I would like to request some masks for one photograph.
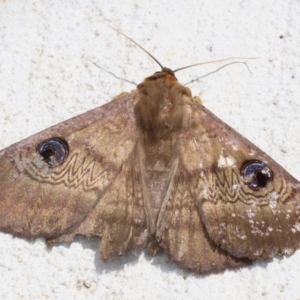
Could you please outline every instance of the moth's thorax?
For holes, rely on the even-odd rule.
[[[179,84],[176,78],[168,72],[161,71],[145,79],[142,83],[137,86],[138,92],[138,100],[134,109],[137,125],[141,133],[150,141],[154,141],[171,134],[175,133],[182,128],[185,111],[184,102],[184,97],[192,97],[190,89]]]

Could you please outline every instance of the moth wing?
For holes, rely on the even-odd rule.
[[[182,170],[176,177],[169,200],[165,208],[161,213],[158,222],[158,228],[156,233],[156,237],[161,247],[165,249],[171,259],[179,264],[183,267],[199,273],[219,272],[228,268],[238,268],[250,263],[249,261],[236,258],[224,251],[215,244],[209,236],[199,214],[194,198],[189,174]]]
[[[115,178],[120,185],[126,173],[130,172],[128,162],[132,156],[138,136],[133,114],[133,110],[136,94],[132,93],[120,97],[105,105],[52,127],[11,146],[0,152],[0,230],[15,235],[30,238],[44,237],[49,240],[62,240],[71,237],[102,197],[109,203],[108,191],[112,188]],[[59,137],[68,143],[69,154],[65,162],[55,168],[49,168],[36,151],[38,145],[43,141],[54,137]],[[111,218],[115,217],[112,210]]]
[[[116,256],[140,250],[146,246],[149,236],[145,211],[144,206],[141,178],[142,178],[141,172],[136,155],[131,155],[122,166],[122,170],[117,175],[105,193],[92,210],[90,210],[86,217],[77,229],[70,233],[50,241],[52,243],[63,241],[72,241],[76,234],[80,234],[88,236],[96,236],[101,237],[100,253],[102,258],[106,260]]]
[[[300,246],[300,185],[297,181],[272,159],[250,142],[227,125],[198,103],[193,102],[189,108],[188,121],[192,130],[185,131],[180,140],[180,153],[183,166],[190,178],[192,194],[208,234],[215,244],[235,257],[243,257],[251,259],[261,258],[268,259],[276,255],[291,254]],[[245,181],[241,172],[245,162],[258,161],[263,163],[273,172],[273,178],[263,186],[257,189],[252,189]]]

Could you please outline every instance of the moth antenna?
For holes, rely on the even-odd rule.
[[[197,81],[201,78],[203,78],[215,73],[228,66],[234,64],[244,64],[250,73],[253,74],[250,69],[247,63],[246,62],[242,62],[236,61],[234,62],[232,62],[224,65],[213,71],[206,74],[202,76],[197,77],[197,78],[190,81],[184,84],[185,85],[187,85]]]
[[[200,65],[210,64],[213,63],[222,62],[234,59],[257,59],[260,57],[230,57],[232,58],[228,58],[217,60],[205,62],[201,62],[199,63],[193,64],[179,68],[173,71],[174,73],[181,70]],[[118,33],[122,35],[133,43],[141,49],[147,54],[160,66],[163,71],[164,69],[164,68],[162,64],[149,52],[143,47],[131,38],[119,30],[109,25],[106,26],[108,26],[112,29]],[[218,71],[224,67],[228,66],[229,65],[233,63],[229,63],[212,72],[207,74],[204,76],[203,77],[208,76],[208,75]],[[250,72],[248,65],[244,62],[240,62],[243,63],[247,66],[247,67]],[[196,80],[199,78],[203,78],[201,77],[198,77]],[[235,63],[240,63],[238,62],[232,62]]]
[[[106,72],[106,73],[110,74],[114,77],[119,80],[121,80],[125,82],[129,83],[135,86],[137,86],[137,83],[134,82],[126,79],[126,78],[116,76],[115,74],[105,69],[96,63],[92,62],[96,67]]]
[[[222,62],[234,59],[257,59],[260,57],[230,57],[232,58],[228,58],[217,60],[205,62],[202,62],[194,64],[179,68],[173,71],[174,73],[181,70],[196,66],[201,65],[209,64],[214,63]],[[232,63],[230,63],[223,66],[224,67],[231,64]],[[237,62],[232,62],[235,63],[239,63]],[[218,69],[218,70],[222,68],[222,67]]]
[[[108,25],[110,28],[114,30],[118,33],[122,35],[126,38],[132,42],[146,53],[160,66],[163,71],[164,68],[160,62],[149,52],[139,44],[131,38],[125,34],[120,31],[109,25]]]

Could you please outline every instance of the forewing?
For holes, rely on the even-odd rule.
[[[135,93],[120,96],[120,97],[105,105],[79,116],[52,127],[7,148],[0,152],[0,230],[29,238],[35,238],[41,236],[51,239],[74,232],[88,214],[111,187],[115,179],[121,177],[122,167],[127,160],[132,156],[138,135],[133,115],[133,107],[135,99]],[[43,141],[54,137],[58,137],[68,142],[69,154],[65,162],[53,168],[49,168],[37,151],[37,146]]]
[[[81,234],[88,236],[98,236],[102,238],[100,248],[101,257],[106,260],[115,256],[137,251],[145,247],[149,235],[147,227],[147,222],[145,213],[141,180],[142,180],[140,168],[137,161],[136,148],[135,148],[132,155],[126,161],[123,165],[122,169],[114,179],[112,183],[101,199],[89,213],[80,226],[69,235],[60,237],[56,240],[49,242],[65,241],[69,241],[73,239],[74,235]]]
[[[183,267],[199,273],[219,272],[227,268],[238,268],[250,262],[248,261],[235,258],[230,255],[218,247],[215,244],[208,235],[197,208],[196,203],[193,197],[193,193],[190,175],[185,172],[185,170],[179,167],[179,174],[174,183],[171,194],[165,209],[161,213],[158,224],[158,228],[156,236],[161,245],[167,252],[170,258],[181,265]]]
[[[267,155],[227,125],[198,103],[194,102],[189,108],[187,127],[180,140],[181,155],[184,168],[190,176],[192,194],[208,234],[214,243],[234,256],[252,259],[261,258],[267,259],[279,254],[292,254],[300,245],[300,189],[299,182],[295,179]],[[267,182],[265,186],[254,189],[245,183],[246,179],[241,172],[245,163],[253,161],[263,162],[271,171],[274,177]]]

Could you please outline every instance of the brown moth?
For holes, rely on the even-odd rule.
[[[119,95],[107,104],[45,130],[5,149],[0,152],[0,231],[31,239],[44,237],[49,245],[60,242],[71,242],[76,234],[102,237],[100,249],[101,257],[106,259],[147,248],[153,255],[163,248],[170,258],[183,267],[199,273],[216,272],[245,265],[256,259],[268,259],[277,255],[292,254],[300,245],[300,183],[262,151],[220,120],[203,106],[199,98],[192,96],[190,89],[180,84],[171,69],[164,68],[146,79],[133,92]]]

